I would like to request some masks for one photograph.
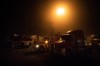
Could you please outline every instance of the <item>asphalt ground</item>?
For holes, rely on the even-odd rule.
[[[68,55],[64,56],[56,55],[50,55],[50,54],[46,52],[32,51],[31,49],[27,48],[13,49],[7,48],[3,48],[5,49],[0,49],[0,66],[100,66],[100,57],[95,55],[97,54],[96,53],[88,55],[78,55],[80,54],[76,55]]]

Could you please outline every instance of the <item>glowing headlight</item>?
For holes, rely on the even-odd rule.
[[[39,45],[34,46],[37,48],[39,48]]]
[[[45,43],[48,44],[48,41],[46,39]]]

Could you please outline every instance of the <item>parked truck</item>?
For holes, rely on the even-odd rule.
[[[60,40],[53,42],[55,43],[50,44],[50,49],[49,53],[51,54],[64,55],[73,54],[83,52],[84,46],[85,48],[84,34],[83,30],[69,30],[71,31],[67,31],[64,35],[63,33],[60,37]]]

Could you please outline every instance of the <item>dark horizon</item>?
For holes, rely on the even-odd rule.
[[[46,6],[47,4],[47,6],[54,1],[47,0],[39,1],[41,0],[27,1],[14,0],[8,1],[10,0],[5,0],[3,4],[4,8],[3,10],[4,10],[3,12],[4,20],[1,25],[2,34],[11,34],[15,33],[24,34],[32,34],[43,35],[49,32],[50,30],[51,32],[51,28],[48,24],[48,27],[45,27],[43,24],[43,22],[41,18],[40,13],[41,9],[40,11],[41,6]],[[83,23],[79,23],[77,24],[71,28],[66,29],[66,30],[75,28],[76,29],[82,29],[84,30],[86,34],[93,34],[91,33],[96,34],[96,33],[98,34],[100,33],[99,26],[100,19],[99,18],[99,14],[100,6],[99,2],[95,1],[97,0],[92,1],[90,0],[91,1],[84,0],[80,1],[78,0],[74,1],[72,0],[73,4],[74,2],[78,5],[76,6],[80,6],[81,7],[82,5],[83,10],[83,14],[85,14],[84,16],[80,16],[81,19],[78,19],[80,20],[78,21]],[[54,0],[56,1],[58,0]],[[62,0],[64,1],[66,0]]]

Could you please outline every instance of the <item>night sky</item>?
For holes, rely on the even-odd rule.
[[[35,0],[37,1],[33,0],[4,0],[3,3],[3,13],[2,13],[4,18],[2,22],[1,20],[2,25],[1,23],[1,31],[2,29],[1,33],[4,35],[5,34],[11,34],[15,33],[22,34],[32,34],[43,35],[49,32],[50,29],[48,24],[48,27],[46,27],[43,25],[43,21],[41,16],[40,15],[41,10],[42,12],[42,7],[49,8],[48,6],[52,3],[58,1],[56,0]],[[69,0],[70,1],[74,3],[74,1],[76,5],[77,3],[77,7],[78,5],[80,9],[81,7],[83,10],[82,12],[84,16],[80,16],[81,19],[79,19],[79,22],[83,22],[81,23],[76,24],[73,28],[77,28],[82,29],[87,33],[85,34],[99,33],[100,35],[100,29],[99,31],[100,26],[99,21],[100,23],[100,17],[99,19],[100,11],[100,3],[96,0]],[[62,0],[67,2],[68,0]]]

